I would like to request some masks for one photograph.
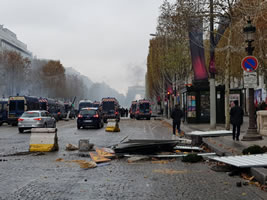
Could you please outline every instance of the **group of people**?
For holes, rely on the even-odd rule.
[[[232,124],[233,128],[232,134],[233,140],[239,141],[240,131],[241,125],[243,124],[243,120],[244,112],[242,108],[237,104],[239,104],[238,100],[235,100],[234,102],[234,106],[231,108],[230,113],[230,123]],[[173,134],[176,135],[176,128],[177,128],[179,135],[181,132],[181,127],[180,129],[181,122],[181,120],[184,116],[184,114],[179,105],[175,105],[175,107],[171,114],[171,118],[173,119]]]
[[[128,117],[128,114],[129,112],[127,108],[126,109],[122,107],[121,109],[120,107],[120,116],[123,117]]]

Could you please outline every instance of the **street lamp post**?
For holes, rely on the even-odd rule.
[[[255,115],[254,96],[254,88],[249,88],[249,125],[248,129],[246,133],[243,137],[242,140],[245,141],[250,141],[261,140],[262,138],[262,136],[257,133],[256,122]],[[254,40],[254,35],[256,31],[256,27],[251,24],[251,20],[249,18],[247,22],[247,24],[243,29],[243,30],[245,36],[245,40],[248,44],[248,47],[247,45],[246,50],[249,56],[253,55],[254,47],[252,47],[252,43]]]

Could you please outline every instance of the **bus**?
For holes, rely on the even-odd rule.
[[[136,110],[135,114],[135,118],[138,120],[142,118],[147,118],[145,119],[150,120],[152,112],[151,107],[150,101],[148,100],[143,99],[138,101]]]
[[[116,98],[112,97],[111,97],[102,98],[102,99],[100,107],[103,115],[103,119],[105,123],[106,123],[108,119],[117,119],[115,120],[120,121],[120,117],[119,110],[120,106],[119,103]]]
[[[0,126],[4,123],[8,123],[8,116],[7,112],[8,113],[7,109],[8,99],[0,99]]]
[[[86,100],[80,100],[79,103],[78,107],[78,111],[79,113],[82,108],[93,107],[93,102],[90,100],[84,99]]]
[[[132,101],[131,106],[129,110],[130,114],[130,118],[134,118],[135,116],[136,109],[137,105],[137,99],[136,101]]]
[[[20,116],[26,111],[33,110],[38,110],[40,109],[39,102],[39,98],[30,96],[11,96],[10,98],[9,96],[7,108],[8,110],[8,123],[14,126],[17,125],[18,121],[17,121]]]

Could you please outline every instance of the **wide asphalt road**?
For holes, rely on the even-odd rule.
[[[85,160],[90,161],[90,157],[81,157],[78,151],[66,151],[65,147],[68,143],[78,146],[79,139],[89,139],[90,143],[94,143],[98,147],[106,147],[118,143],[126,137],[129,139],[172,139],[171,131],[171,127],[165,122],[157,120],[138,120],[122,119],[120,123],[121,132],[115,133],[105,132],[105,128],[99,129],[85,129],[77,130],[75,120],[67,121],[61,121],[57,124],[59,141],[59,151],[42,154],[14,155],[10,156],[11,153],[27,152],[29,147],[30,133],[19,134],[17,128],[5,125],[0,127],[0,199],[7,200],[51,199],[60,200],[67,199],[116,200],[120,199],[125,200],[133,199],[137,200],[200,199],[267,199],[267,193],[252,185],[237,187],[236,183],[243,180],[238,176],[230,177],[224,172],[215,172],[211,170],[212,162],[202,162],[194,164],[183,163],[180,159],[170,159],[141,161],[133,163],[128,163],[126,158],[114,159],[108,165],[86,170],[81,168],[74,160]]]

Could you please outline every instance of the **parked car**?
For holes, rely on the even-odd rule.
[[[100,112],[99,108],[91,107],[89,108],[82,108],[78,115],[77,120],[77,128],[80,129],[81,127],[86,128],[84,127],[92,126],[98,128],[102,128],[104,125],[104,123],[101,111]]]
[[[46,111],[41,110],[37,111],[35,110],[33,111],[28,111],[24,112],[20,118],[18,120],[18,129],[21,134],[22,132],[23,134],[24,130],[28,130],[32,128],[56,128],[56,121],[54,117],[49,113]]]

